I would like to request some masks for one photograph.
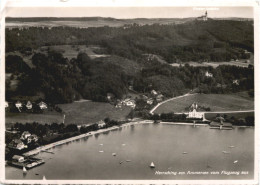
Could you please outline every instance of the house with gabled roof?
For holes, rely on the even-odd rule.
[[[15,139],[11,141],[8,145],[8,147],[14,149],[21,150],[27,147],[26,146],[22,141],[22,140],[19,139]]]
[[[26,107],[28,110],[32,109],[32,104],[29,100],[26,105]]]
[[[17,101],[15,104],[16,108],[20,111],[18,112],[21,112],[22,104],[20,101]]]
[[[46,103],[42,101],[38,104],[39,106],[39,108],[43,110],[43,109],[47,109],[48,108]]]
[[[20,138],[21,140],[25,140],[32,135],[31,134],[31,133],[27,131],[24,131],[21,136]]]

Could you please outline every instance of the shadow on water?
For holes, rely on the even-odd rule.
[[[105,131],[107,132],[103,132],[104,135],[109,135],[110,131]]]
[[[95,139],[99,139],[98,138],[100,134],[98,133],[97,133],[94,135]]]
[[[55,147],[60,149],[64,146],[62,144],[60,145],[56,145]]]
[[[131,135],[134,134],[135,128],[134,124],[133,126],[132,124],[130,127],[130,133]],[[129,128],[128,127],[128,129],[129,129]]]
[[[88,137],[83,137],[83,140],[86,141],[88,140]]]

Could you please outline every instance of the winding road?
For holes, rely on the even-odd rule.
[[[192,94],[188,93],[186,94],[185,94],[181,96],[174,97],[161,102],[156,105],[150,112],[150,114],[153,114],[151,115],[155,114],[153,112],[161,105],[169,101],[184,97],[199,94],[197,93]]]
[[[185,94],[181,96],[171,98],[166,100],[159,103],[154,107],[153,108],[150,112],[150,114],[152,114],[153,115],[155,110],[160,106],[165,103],[170,101],[173,100],[184,97],[189,96],[195,95],[199,93],[196,93],[192,94],[188,93],[186,94]],[[227,113],[237,113],[241,112],[239,113],[246,112],[254,112],[254,110],[241,110],[235,111],[229,110],[231,111],[216,111],[200,112],[203,113],[222,113],[220,114]],[[183,114],[183,112],[178,112],[180,113],[174,113],[177,114]]]

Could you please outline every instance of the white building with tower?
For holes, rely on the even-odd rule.
[[[208,17],[207,11],[206,10],[205,14],[199,17],[197,17],[197,20],[203,21],[207,21]]]
[[[197,112],[198,107],[197,103],[194,102],[191,106],[190,108],[190,112],[188,113],[188,117],[187,118],[193,119],[191,118],[195,119],[193,118],[198,119],[203,119],[204,117],[204,113],[200,112]]]

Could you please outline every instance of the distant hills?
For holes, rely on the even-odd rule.
[[[28,17],[24,18],[12,17],[7,17],[6,20],[6,27],[8,28],[23,27],[39,27],[43,26],[50,27],[62,26],[77,27],[87,28],[88,27],[98,27],[105,26],[118,27],[123,26],[126,24],[137,24],[141,25],[162,24],[181,24],[189,21],[193,21],[196,20],[196,17],[180,18],[147,18],[125,19],[119,19],[108,17]],[[212,18],[215,20],[224,20],[245,21],[251,21],[254,19],[247,18],[243,18],[231,17],[229,18]]]

